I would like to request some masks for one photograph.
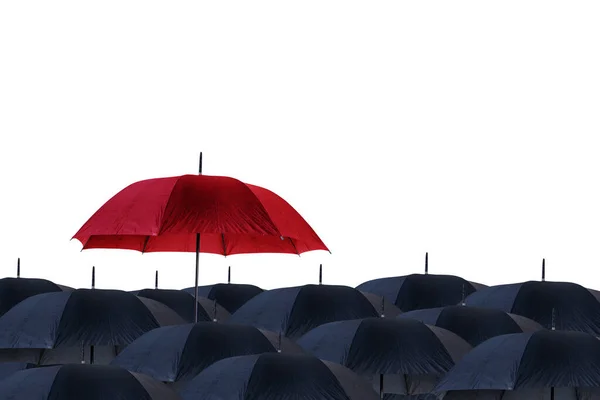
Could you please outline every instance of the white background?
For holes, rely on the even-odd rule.
[[[14,277],[17,256],[22,258],[22,277],[41,277],[75,287],[89,287],[91,266],[97,267],[97,287],[131,289],[153,286],[154,270],[160,269],[160,287],[180,288],[193,285],[193,254],[142,254],[119,250],[80,251],[82,245],[69,239],[96,209],[126,185],[147,178],[196,172],[198,152],[204,151],[204,174],[231,176],[269,188],[288,200],[310,223],[332,251],[302,255],[201,256],[200,284],[224,281],[231,264],[234,282],[250,282],[265,288],[317,283],[319,262],[324,264],[324,282],[355,285],[372,278],[422,272],[425,251],[430,251],[430,273],[456,274],[481,283],[495,284],[540,278],[541,259],[546,256],[548,280],[568,280],[599,289],[600,211],[598,137],[600,125],[600,4],[596,1],[282,1],[7,1],[0,1],[0,275]]]

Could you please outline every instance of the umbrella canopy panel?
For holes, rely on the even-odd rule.
[[[50,366],[19,371],[0,381],[0,392],[4,398],[19,400],[37,399],[42,400],[70,400],[77,399],[96,400],[119,399],[160,400],[180,400],[180,396],[160,382],[153,380],[149,377],[129,372],[118,367],[80,364],[69,364],[61,366]]]
[[[540,330],[536,332],[502,335],[489,339],[473,349],[446,374],[435,390],[441,392],[459,390],[507,390],[535,388],[600,387],[600,340],[589,334],[577,332]]]
[[[229,318],[228,323],[245,324],[272,331],[281,332],[286,336],[293,339],[297,338],[315,327],[328,322],[369,317],[378,317],[378,313],[366,297],[357,290],[350,287],[330,285],[307,285],[303,286],[283,288],[266,291],[254,297],[239,309]]]
[[[165,319],[164,315],[158,318],[146,304],[152,300],[143,301],[131,293],[116,290],[78,289],[71,292],[47,293],[33,296],[20,303],[0,318],[0,348],[31,348],[48,349],[61,346],[122,345],[128,344],[144,333],[160,326],[158,319]],[[172,320],[184,322],[173,311],[160,304],[154,308],[172,314]]]
[[[385,392],[408,394],[417,394],[431,391],[440,377],[451,368],[466,354],[471,350],[471,345],[453,333],[437,327],[427,325],[417,320],[404,319],[367,318],[358,320],[340,321],[322,325],[310,331],[296,341],[299,345],[319,358],[341,364],[372,381],[377,389],[380,385],[380,376],[384,375],[383,383]]]
[[[212,300],[216,300],[218,304],[224,307],[229,313],[233,313],[239,309],[245,303],[255,296],[265,291],[257,286],[246,284],[229,284],[217,283],[219,284],[207,285],[198,287],[198,295]],[[193,295],[195,287],[189,287],[182,290]]]
[[[282,400],[375,400],[379,398],[368,383],[341,365],[320,360],[312,356],[300,355],[288,355],[268,353],[264,354],[228,358],[214,363],[183,387],[180,393],[184,400],[234,399],[245,400],[273,399]]]
[[[473,346],[477,346],[484,341],[492,337],[504,334],[528,332],[533,332],[539,330],[544,329],[541,325],[534,321],[524,317],[507,313],[501,310],[480,308],[465,306],[450,306],[437,308],[416,310],[401,314],[399,318],[406,318],[415,319],[427,324],[434,325],[451,331],[467,341]]]
[[[0,280],[0,316],[5,314],[9,310],[17,304],[29,297],[39,294],[53,292],[60,292],[72,289],[58,285],[48,280],[31,278],[4,278]]]
[[[476,307],[493,308],[530,318],[548,329],[566,330],[586,332],[600,336],[600,303],[592,293],[582,286],[567,282],[530,281],[521,283],[493,286],[471,294],[465,301],[467,305]]]
[[[384,297],[392,302],[404,312],[420,309],[440,307],[459,304],[465,297],[474,292],[483,285],[473,283],[459,277],[450,275],[415,274],[405,276],[381,278],[365,282],[358,286],[358,290],[375,294]]]
[[[270,352],[276,352],[279,345],[283,353],[296,353],[302,351],[291,340],[283,338],[281,345],[262,331],[250,326],[202,322],[195,324],[190,324],[158,328],[143,335],[128,346],[111,363],[132,371],[146,374],[158,380],[166,382],[176,382],[191,379],[207,367],[217,361],[229,357]]]

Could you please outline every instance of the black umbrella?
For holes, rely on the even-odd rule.
[[[307,285],[303,286],[275,289],[266,291],[254,297],[241,307],[228,319],[227,323],[244,324],[250,325],[276,332],[281,332],[286,336],[293,339],[297,338],[311,329],[324,323],[342,320],[372,317],[377,317],[379,313],[366,297],[357,290],[346,286],[324,285]]]
[[[460,277],[449,275],[415,274],[411,275],[381,278],[365,282],[357,286],[358,290],[382,296],[394,303],[398,308],[404,312],[420,309],[440,307],[459,304],[468,295],[484,287],[480,284],[470,282]]]
[[[27,361],[39,364],[46,364],[87,361],[105,363],[109,362],[122,347],[128,344],[144,333],[163,325],[185,323],[175,312],[164,305],[153,300],[142,298],[126,292],[114,290],[80,289],[70,292],[46,293],[32,296],[15,306],[0,319],[0,359],[4,361]],[[89,353],[85,355],[84,349],[89,349]],[[53,351],[42,351],[45,349],[56,349]]]
[[[574,283],[564,282],[529,281],[521,283],[501,285],[488,287],[470,295],[465,301],[467,305],[477,307],[492,308],[523,316],[536,321],[548,329],[567,330],[587,332],[596,335],[600,335],[600,303],[588,289]]]
[[[19,371],[0,381],[0,394],[4,399],[23,400],[30,400],[34,399],[43,400],[73,400],[77,399],[94,400],[121,399],[158,400],[179,400],[180,396],[164,384],[144,375],[128,372],[127,370],[112,366],[70,364],[66,365],[50,366]]]
[[[234,357],[218,361],[206,369],[182,388],[180,394],[184,400],[208,400],[225,399],[248,400],[373,400],[379,399],[370,384],[348,369],[338,364],[320,360],[310,355],[287,355],[275,353],[263,353],[265,354]]]
[[[510,314],[500,310],[465,306],[448,306],[438,308],[415,310],[400,315],[399,318],[409,318],[418,320],[424,323],[437,326],[446,329],[455,333],[468,342],[473,346],[476,346],[482,342],[492,337],[504,334],[527,332],[531,332],[544,329],[541,325],[530,319],[514,314]]]
[[[44,279],[28,278],[4,278],[0,280],[0,316],[5,314],[9,310],[17,304],[29,297],[39,294],[53,292],[59,292],[73,290],[67,287],[58,285],[50,281]]]
[[[158,380],[166,382],[173,382],[184,381],[192,378],[214,362],[229,357],[279,351],[286,353],[303,353],[302,349],[289,339],[279,337],[273,333],[263,331],[251,326],[224,324],[217,324],[209,322],[198,322],[200,323],[164,327],[153,330],[141,336],[124,349],[111,363],[132,371],[146,374]]]
[[[264,290],[256,286],[247,284],[220,283],[212,285],[198,286],[198,296],[200,296],[212,300],[216,300],[218,304],[222,305],[229,313],[233,313],[249,300],[255,296],[263,292]],[[189,287],[182,290],[193,295],[195,287]]]
[[[435,392],[449,392],[448,397],[455,391],[510,391],[506,394],[532,394],[545,391],[552,398],[573,391],[577,388],[600,388],[600,340],[589,334],[578,332],[541,330],[533,333],[520,333],[497,336],[486,341],[476,347],[454,366],[440,381]]]
[[[158,289],[144,289],[139,291],[132,292],[138,296],[155,300],[167,306],[175,311],[183,319],[187,322],[191,323],[195,321],[194,316],[194,310],[197,309],[197,321],[225,321],[231,314],[215,300],[210,300],[204,297],[198,297],[199,308],[194,306],[194,295],[180,290]]]
[[[421,394],[430,392],[440,377],[472,348],[468,343],[453,333],[440,328],[427,325],[417,320],[407,319],[366,318],[358,320],[340,321],[322,325],[310,331],[296,341],[299,345],[319,358],[344,365],[360,375],[366,377],[381,392],[405,394]]]

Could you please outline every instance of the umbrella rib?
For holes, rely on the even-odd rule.
[[[225,258],[227,256],[226,251],[226,246],[224,234],[225,233],[221,233],[222,242],[223,250],[223,254]]]
[[[148,235],[145,240],[143,245],[141,253],[144,254],[150,237],[150,235]]]
[[[297,249],[291,237],[289,237],[287,238],[291,241],[290,242],[292,245],[297,255],[300,257],[300,254]]]

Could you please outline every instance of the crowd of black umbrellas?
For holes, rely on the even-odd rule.
[[[74,289],[40,279],[22,278],[0,278],[0,399],[96,399],[273,400],[468,399],[600,399],[600,304],[598,293],[574,283],[541,280],[487,287],[455,276],[424,273],[370,280],[355,288],[321,283],[267,290],[251,285],[226,283],[198,287],[198,308],[194,301],[194,288],[179,290],[148,288],[132,292],[92,288]]]

